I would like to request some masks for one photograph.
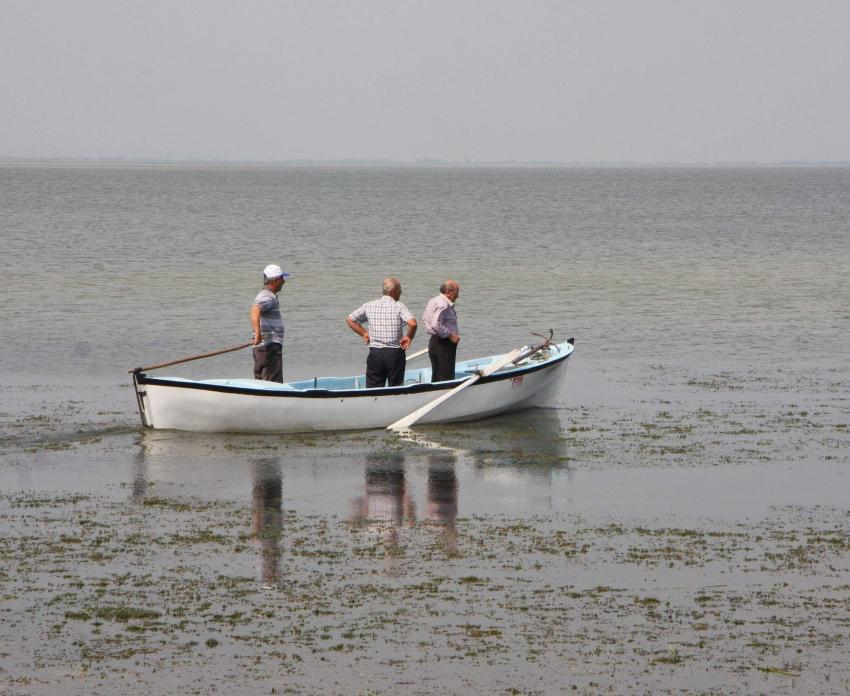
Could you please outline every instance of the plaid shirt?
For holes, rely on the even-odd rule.
[[[408,321],[414,318],[405,305],[395,300],[387,295],[383,295],[380,299],[366,303],[350,314],[348,318],[360,324],[369,323],[370,348],[400,348],[400,341],[403,336],[403,330]]]

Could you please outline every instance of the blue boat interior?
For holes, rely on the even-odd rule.
[[[366,390],[365,374],[352,376],[342,377],[317,377],[312,379],[300,380],[282,384],[252,379],[218,379],[200,380],[200,383],[221,386],[228,386],[277,391],[305,391],[313,389],[337,391]],[[461,381],[470,377],[478,370],[491,363],[500,356],[494,356],[464,362],[456,363],[455,381]],[[431,367],[423,367],[419,369],[405,370],[404,386],[420,383],[431,383]]]
[[[318,390],[339,391],[366,390],[364,374],[345,377],[317,377],[312,379],[300,380],[282,384],[260,380],[239,378],[226,379],[191,380],[174,377],[166,378],[173,381],[182,381],[221,386],[248,388],[255,390],[282,391],[303,391]],[[444,383],[448,385],[467,379],[486,366],[504,356],[496,355],[456,363],[455,379]],[[423,368],[406,370],[404,384],[393,388],[402,389],[414,384],[431,382],[431,367],[421,367]],[[554,350],[543,359],[531,358],[532,363],[545,362],[560,355],[564,346],[553,346]],[[503,369],[499,373],[521,370],[528,367],[529,359],[518,365]]]

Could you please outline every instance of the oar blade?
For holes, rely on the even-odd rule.
[[[421,407],[410,414],[387,426],[387,430],[402,430],[407,429],[440,405],[480,379],[487,376],[512,363],[521,353],[520,349],[515,350],[494,362],[453,389]]]
[[[450,391],[429,402],[412,413],[393,423],[386,428],[389,430],[403,430],[408,428],[423,417],[457,393],[480,379],[481,375],[477,374],[471,377]]]

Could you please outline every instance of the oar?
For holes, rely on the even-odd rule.
[[[456,387],[403,418],[389,425],[386,429],[393,430],[399,430],[408,428],[432,410],[458,393],[479,380],[499,370],[517,360],[523,353],[517,348],[498,361],[488,366],[463,382]]]
[[[406,357],[406,361],[410,361],[419,357],[424,354],[428,352],[429,349],[427,347],[425,348],[420,350]]]
[[[139,367],[128,370],[129,373],[135,373],[157,369],[177,364],[200,359],[240,350],[253,345],[253,341],[230,348],[222,349],[202,354],[179,359],[154,365],[145,367]]]
[[[421,407],[407,416],[393,423],[386,428],[390,430],[402,430],[408,428],[432,410],[475,382],[494,373],[512,363],[516,363],[550,346],[554,331],[550,330],[550,335],[543,342],[537,346],[533,346],[525,350],[516,349],[498,361],[477,372],[452,390]]]

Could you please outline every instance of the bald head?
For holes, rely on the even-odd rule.
[[[450,301],[455,302],[459,295],[460,287],[457,281],[449,279],[449,280],[444,281],[440,287],[440,292],[447,297]]]

